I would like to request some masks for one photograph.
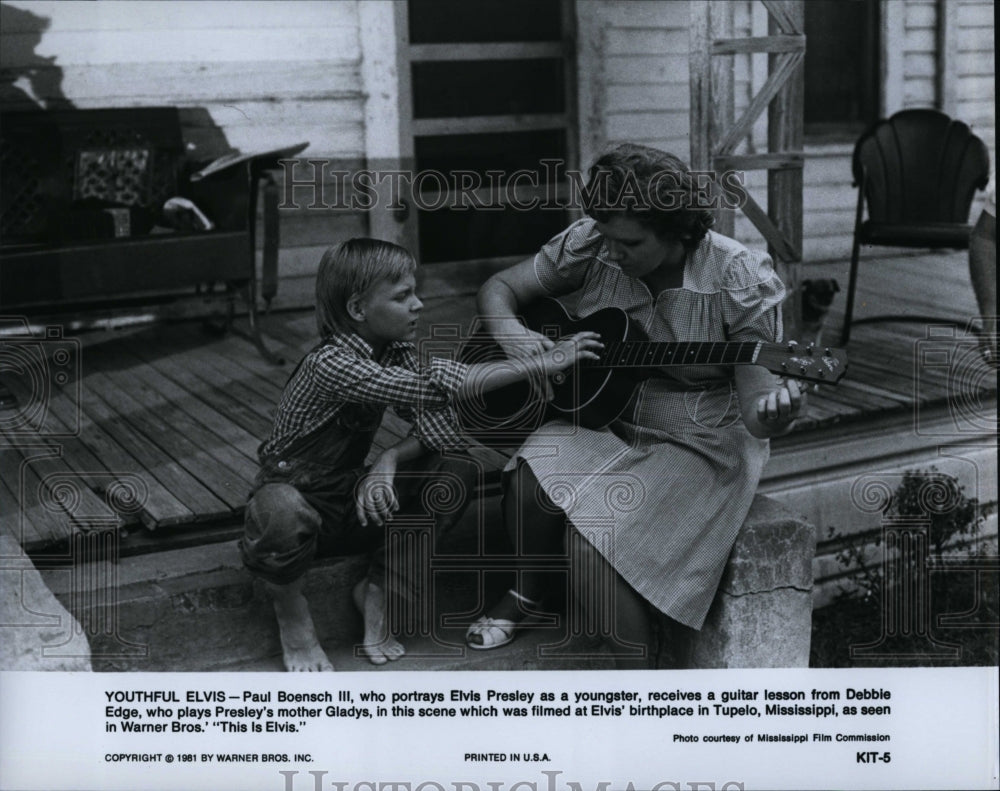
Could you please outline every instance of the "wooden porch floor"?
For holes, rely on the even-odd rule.
[[[268,434],[274,406],[295,360],[315,342],[312,313],[300,312],[269,316],[264,327],[272,343],[289,361],[281,368],[266,363],[249,342],[238,336],[212,337],[194,322],[80,335],[79,355],[63,366],[81,373],[60,385],[52,358],[47,369],[54,384],[39,380],[33,394],[25,376],[6,377],[19,399],[19,407],[0,412],[0,526],[30,552],[58,558],[73,531],[119,526],[119,551],[145,551],[160,546],[173,547],[235,535],[256,468],[256,446]],[[850,425],[854,435],[891,417],[904,417],[916,408],[973,410],[978,415],[996,408],[996,374],[982,363],[973,340],[958,332],[928,338],[928,326],[916,324],[859,325],[849,347],[849,372],[840,384],[810,396],[807,416],[797,424],[796,438],[830,437]],[[859,287],[857,316],[888,311],[972,317],[977,314],[964,254],[895,257],[865,268]],[[424,322],[467,323],[473,311],[472,298],[429,300]],[[846,263],[805,266],[804,277],[835,277],[846,287]],[[383,445],[406,432],[405,424],[389,415],[377,440]],[[823,341],[830,344],[837,339],[844,296],[838,295]],[[58,347],[77,354],[74,342]]]

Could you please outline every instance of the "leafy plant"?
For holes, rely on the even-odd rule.
[[[940,558],[949,542],[957,536],[975,536],[978,532],[990,509],[980,506],[977,498],[967,498],[965,488],[953,476],[940,472],[933,465],[928,472],[907,470],[887,507],[888,515],[907,517],[929,517],[929,539],[936,557]]]
[[[929,560],[939,560],[944,556],[961,559],[996,553],[996,545],[987,548],[975,540],[992,508],[967,495],[964,487],[952,476],[932,467],[928,470],[909,470],[903,473],[900,483],[882,508],[884,522],[899,520],[926,525],[930,559],[912,551],[894,557],[894,563],[909,561],[910,568],[896,568],[887,582],[883,560],[883,529],[844,537],[831,527],[828,535],[842,546],[835,557],[846,575],[833,604],[814,612],[812,667],[873,666],[891,666],[908,663],[994,665],[1000,656],[1000,636],[990,624],[997,622],[999,594],[996,571],[978,573],[945,571],[930,573],[926,567],[917,568],[915,564]],[[887,658],[852,658],[849,646],[870,643],[883,627],[883,603],[901,594],[891,588],[907,575],[927,574],[931,597],[930,625],[936,624],[939,616],[965,612],[978,605],[983,626],[947,630],[946,641],[960,646],[959,661],[923,656],[926,643],[896,635],[907,642],[894,644],[899,653]]]
[[[974,539],[991,510],[991,506],[982,506],[976,498],[968,498],[964,486],[954,476],[940,472],[934,465],[927,470],[906,470],[901,481],[883,508],[884,519],[908,518],[926,522],[932,555],[937,559],[941,558],[956,538]],[[848,572],[849,586],[841,586],[838,597],[857,597],[875,603],[882,601],[884,583],[882,561],[870,561],[870,547],[881,547],[883,535],[880,529],[874,536],[867,533],[850,537],[835,557],[841,568]],[[834,539],[842,537],[831,527],[829,535]],[[955,551],[969,554],[971,550],[964,548]]]

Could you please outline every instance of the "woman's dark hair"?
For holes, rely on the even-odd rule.
[[[715,221],[712,213],[698,204],[698,197],[706,197],[704,187],[699,191],[687,165],[675,155],[642,145],[626,143],[616,146],[605,153],[590,167],[585,210],[587,215],[600,222],[606,222],[614,216],[624,213],[660,236],[676,238],[689,250],[696,248]]]

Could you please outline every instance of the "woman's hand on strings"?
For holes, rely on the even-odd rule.
[[[549,349],[542,353],[542,362],[546,376],[563,371],[584,360],[600,360],[600,353],[604,347],[600,340],[599,334],[589,331],[585,331],[563,338]]]

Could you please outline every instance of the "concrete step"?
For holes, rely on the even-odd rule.
[[[44,570],[41,574],[58,599],[78,620],[90,644],[93,669],[100,671],[281,671],[282,667],[279,635],[271,605],[261,585],[242,567],[235,540],[215,544],[123,558],[68,563],[65,568]],[[433,573],[432,595],[398,612],[398,636],[408,650],[404,660],[376,668],[358,650],[363,623],[350,595],[355,584],[365,576],[366,560],[360,556],[318,560],[307,574],[305,590],[322,644],[338,670],[534,669],[589,669],[613,664],[598,642],[579,638],[566,642],[566,618],[556,614],[526,625],[516,640],[499,650],[477,651],[464,646],[466,626],[509,586],[510,573],[501,569],[480,573],[485,561],[476,546],[491,551],[503,546],[501,535],[483,535],[479,525],[499,525],[499,497],[484,499],[482,515],[472,507],[434,558],[449,557],[448,568]],[[108,542],[110,535],[94,536],[95,543]],[[486,560],[500,558],[494,551]]]
[[[91,671],[89,644],[80,633],[79,626],[71,614],[57,601],[30,559],[9,535],[0,534],[0,556],[4,561],[0,570],[0,646],[0,669],[7,671],[18,670],[48,670],[70,672]]]
[[[408,653],[400,660],[379,666],[373,665],[361,654],[356,645],[327,641],[323,643],[324,650],[337,671],[364,672],[422,671],[596,670],[614,668],[614,659],[603,646],[578,638],[560,647],[556,655],[549,654],[550,646],[558,642],[562,631],[556,627],[537,626],[521,630],[515,640],[503,647],[489,650],[472,650],[461,643],[465,628],[442,629],[440,633],[453,638],[452,644],[445,646],[430,638],[402,639]],[[264,658],[224,665],[214,669],[231,672],[279,672],[285,670],[279,653]]]
[[[93,669],[100,671],[268,671],[281,669],[279,633],[271,605],[263,589],[242,566],[235,541],[115,559],[114,533],[94,533],[75,543],[64,567],[42,571],[46,584],[78,622],[90,645]],[[543,613],[529,621],[510,645],[490,651],[470,650],[463,641],[466,628],[513,584],[513,559],[501,531],[499,496],[478,500],[423,565],[422,596],[411,603],[395,602],[389,611],[394,633],[407,648],[407,656],[378,670],[557,670],[612,668],[615,653],[634,656],[634,650],[607,638],[612,625],[592,612],[566,612],[569,571],[567,561],[555,567],[553,591]],[[805,667],[808,658],[814,529],[767,497],[757,497],[740,533],[704,627],[699,633],[660,622],[670,654],[659,657],[659,667]],[[322,645],[339,670],[376,670],[358,650],[363,625],[350,593],[366,572],[366,558],[356,556],[317,560],[306,575],[305,590]],[[602,600],[605,594],[593,590],[591,599]]]

